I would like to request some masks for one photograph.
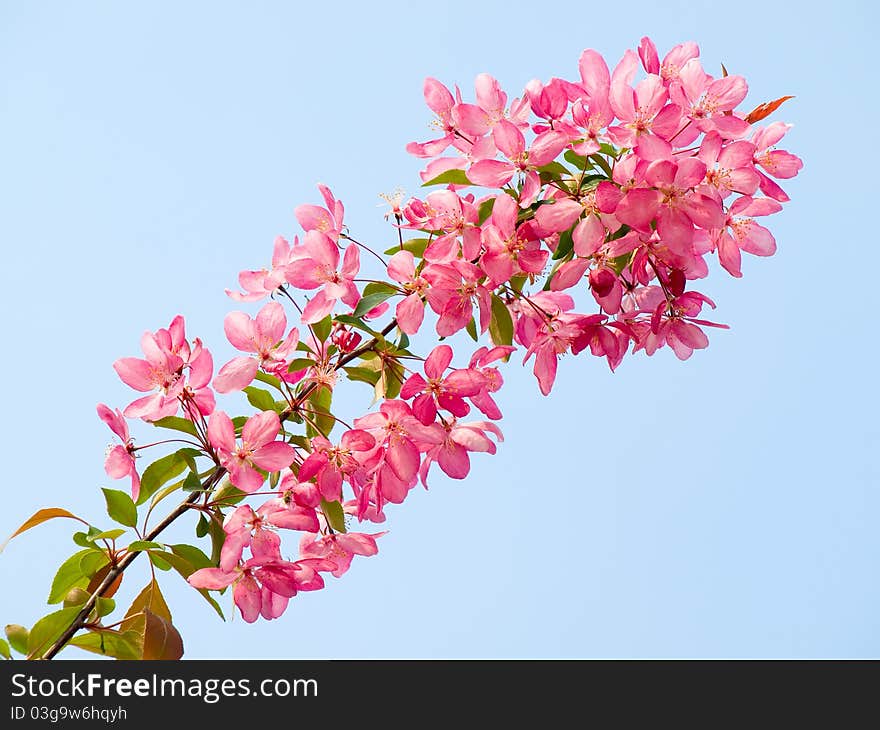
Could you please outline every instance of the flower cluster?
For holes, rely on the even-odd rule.
[[[393,240],[382,255],[353,237],[345,223],[343,204],[322,184],[323,204],[296,207],[301,236],[275,239],[270,268],[240,272],[241,291],[226,291],[238,303],[262,302],[254,315],[234,310],[223,322],[228,341],[239,352],[214,374],[212,356],[199,340],[187,341],[182,317],[141,339],[144,358],[122,358],[113,365],[123,382],[145,394],[120,411],[99,405],[99,414],[123,443],[107,452],[107,474],[132,479],[132,498],[139,503],[180,488],[195,492],[187,507],[201,513],[201,534],[212,537],[214,560],[186,574],[191,585],[204,591],[231,589],[244,620],[276,619],[298,592],[324,588],[324,574],[343,575],[356,555],[374,556],[381,532],[349,531],[353,523],[384,522],[386,505],[402,503],[417,483],[427,484],[432,467],[457,480],[468,476],[473,453],[494,453],[502,437],[497,394],[504,384],[499,366],[519,350],[532,365],[541,393],[551,392],[561,356],[589,352],[616,368],[628,353],[652,354],[666,345],[682,360],[708,345],[705,327],[725,327],[703,317],[716,304],[692,284],[709,276],[712,255],[731,276],[742,276],[742,253],[769,257],[777,246],[771,232],[755,220],[776,213],[789,198],[777,182],[797,175],[803,163],[777,146],[790,127],[780,122],[757,126],[784,98],[745,113],[738,109],[748,93],[745,79],[732,74],[715,78],[703,69],[695,43],[679,44],[662,58],[647,37],[611,70],[598,52],[583,51],[574,80],[533,81],[512,101],[492,76],[478,76],[473,103],[430,78],[423,94],[442,134],[406,149],[427,162],[421,176],[426,185],[443,186],[421,198],[390,197]],[[164,460],[162,474],[139,477],[127,418],[138,418],[175,431],[185,445]],[[367,384],[378,407],[345,421],[332,402],[344,382]],[[461,336],[434,346],[424,359],[413,352],[412,338],[431,329],[443,340],[466,331],[477,344],[463,347]],[[216,396],[242,392],[257,413],[233,418],[216,406]],[[285,554],[279,530],[299,532],[297,555]],[[256,509],[243,501],[261,495],[265,500]]]

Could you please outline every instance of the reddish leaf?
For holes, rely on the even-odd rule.
[[[99,587],[111,569],[111,565],[107,564],[96,573],[91,579],[86,589],[91,594]],[[108,588],[101,596],[105,598],[111,598],[117,591],[123,579],[123,574],[121,572],[113,581]]]
[[[42,523],[52,519],[61,517],[74,519],[79,521],[88,526],[88,523],[67,510],[60,508],[46,508],[38,511],[20,526],[0,547],[0,553],[12,539],[26,531]]]
[[[184,652],[182,639],[179,633],[169,620],[155,614],[148,609],[144,609],[144,615],[146,620],[143,643],[143,660],[177,660],[181,658]]]
[[[767,103],[760,104],[745,117],[745,121],[751,124],[765,118],[771,114],[777,109],[786,101],[795,97],[788,95]]]
[[[165,619],[170,623],[172,619],[170,610],[167,605],[156,581],[152,579],[149,584],[142,590],[134,600],[126,613],[121,626],[123,631],[133,629],[143,633],[144,617],[144,612],[148,610],[155,615]]]

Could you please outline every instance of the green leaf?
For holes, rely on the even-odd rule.
[[[423,258],[426,249],[430,242],[429,238],[414,238],[403,241],[403,249],[412,253],[417,258]],[[401,250],[399,243],[383,252],[387,255],[392,255]]]
[[[493,293],[491,299],[491,312],[492,314],[489,326],[490,338],[495,346],[512,345],[514,329],[512,318],[508,309],[503,300],[497,295]]]
[[[555,160],[537,168],[538,172],[543,174],[541,175],[542,179],[558,179],[564,177],[571,177],[572,173],[571,171],[559,162]]]
[[[478,208],[478,222],[481,227],[491,215],[494,208],[496,197],[491,197],[481,202]]]
[[[155,492],[169,481],[183,472],[187,465],[185,459],[175,452],[158,459],[148,466],[142,474],[140,492],[135,504],[140,505],[147,501]]]
[[[393,399],[399,395],[405,377],[405,372],[403,367],[400,362],[392,356],[375,360],[380,368],[379,377],[374,387],[374,393],[376,401],[383,398]]]
[[[630,263],[633,258],[634,252],[628,252],[612,259],[611,260],[611,265],[613,269],[617,274],[619,276],[622,272]]]
[[[476,328],[476,324],[474,318],[472,317],[466,326],[466,331],[471,338],[476,342],[478,341],[478,334]]]
[[[317,323],[311,325],[312,329],[317,339],[322,342],[325,342],[329,336],[332,328],[332,317],[329,315]]]
[[[201,549],[196,546],[185,544],[173,544],[168,546],[173,553],[185,559],[196,569],[200,569],[214,566],[210,559]]]
[[[75,519],[85,524],[89,524],[64,508],[46,508],[38,511],[22,524],[0,547],[0,553],[12,539],[32,528],[49,520],[61,517]]]
[[[199,475],[191,471],[189,471],[182,485],[182,491],[189,492],[198,491],[203,489],[203,485]]]
[[[572,229],[568,229],[560,234],[558,243],[556,249],[552,255],[552,260],[558,260],[569,254],[573,249]]]
[[[349,325],[368,333],[372,336],[380,340],[382,339],[381,335],[369,326],[361,319],[349,316],[350,315],[337,315],[335,318],[337,322]]]
[[[153,565],[163,571],[167,571],[171,569],[170,563],[158,554],[152,551],[147,551],[150,561]]]
[[[7,660],[12,658],[9,645],[6,640],[0,638],[0,656]]]
[[[164,550],[164,546],[162,544],[151,541],[141,540],[136,540],[126,546],[126,550],[130,552],[136,552],[146,550]]]
[[[185,545],[172,546],[179,551],[175,553],[164,553],[165,559],[170,563],[172,568],[186,580],[196,570],[205,567],[213,567],[213,563],[197,547]],[[196,589],[211,606],[217,612],[221,619],[225,621],[225,617],[220,606],[206,589]],[[199,554],[189,552],[180,548],[187,548]]]
[[[343,369],[348,376],[349,380],[363,382],[365,382],[371,385],[375,385],[380,376],[380,371],[364,367],[353,367],[344,367]]]
[[[101,530],[95,527],[90,525],[87,532],[78,532],[74,533],[73,538],[74,543],[82,547],[101,552],[103,552],[104,549],[94,544],[94,540],[96,536],[101,534]]]
[[[93,550],[84,550],[76,553],[62,563],[55,575],[51,587],[47,603],[51,605],[63,601],[68,592],[75,587],[84,588],[88,583],[89,577],[82,573],[81,562],[85,555],[97,555]]]
[[[127,631],[121,632],[108,629],[97,629],[74,637],[68,644],[89,652],[124,660],[136,660],[142,658],[141,637],[136,631]]]
[[[62,608],[39,619],[30,630],[27,640],[27,656],[32,657],[40,654],[50,647],[71,624],[80,611],[79,607]]]
[[[281,390],[280,379],[275,376],[268,374],[258,370],[255,376],[255,379],[279,390]]]
[[[472,185],[466,175],[465,171],[461,169],[450,169],[428,181],[423,183],[421,187],[443,184]]]
[[[329,502],[321,498],[321,508],[331,528],[337,532],[346,533],[345,516],[343,508],[339,501]]]
[[[130,527],[135,527],[137,523],[137,508],[129,495],[123,491],[106,488],[102,488],[105,498],[108,513],[111,518],[118,523]]]
[[[212,551],[211,558],[212,564],[218,564],[220,559],[220,555],[225,539],[225,534],[222,523],[222,514],[218,513],[217,518],[209,520],[209,534],[211,538]]]
[[[297,358],[289,362],[288,368],[288,372],[295,372],[306,369],[315,365],[315,361],[309,358]]]
[[[96,601],[95,612],[98,618],[101,618],[108,615],[114,611],[116,606],[115,599],[103,597],[98,597]]]
[[[234,505],[242,501],[248,495],[233,485],[227,480],[213,495],[213,501],[224,506],[229,506]]]
[[[243,389],[248,401],[253,407],[259,411],[275,411],[275,399],[269,391],[253,386],[248,386]]]
[[[196,536],[200,538],[205,537],[208,533],[208,521],[204,514],[200,514],[195,530]]]
[[[29,630],[25,627],[17,624],[8,624],[5,628],[5,634],[12,648],[19,653],[23,654],[27,654],[27,647]]]
[[[330,410],[332,402],[332,391],[327,388],[321,387],[316,390],[309,398],[310,409],[315,412],[309,414],[309,420],[313,421],[322,434],[319,434],[311,425],[307,425],[307,435],[329,435],[335,425],[335,418],[330,414]],[[310,429],[313,433],[309,434]]]
[[[392,296],[399,293],[396,287],[380,282],[370,282],[364,289],[362,296],[358,304],[353,313],[353,317],[361,317],[374,308]]]
[[[185,418],[174,416],[169,416],[152,422],[153,425],[157,427],[175,430],[196,437],[198,436],[196,428],[192,421]]]
[[[571,150],[566,150],[563,155],[564,159],[582,172],[593,167],[592,163],[588,159],[587,157],[580,155]]]
[[[83,551],[79,564],[79,569],[82,574],[91,579],[103,568],[109,564],[109,558],[105,552]]]
[[[94,535],[88,538],[93,541],[104,539],[109,540],[114,540],[125,534],[126,530],[121,528],[114,528],[112,529],[98,532]]]

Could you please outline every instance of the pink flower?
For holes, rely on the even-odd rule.
[[[371,496],[376,498],[380,511],[382,502],[400,503],[404,500],[409,489],[415,485],[420,461],[420,453],[441,440],[435,423],[432,427],[425,426],[414,416],[409,406],[401,400],[386,400],[381,404],[379,412],[368,414],[353,421],[354,428],[366,430],[373,435],[377,443],[375,455],[365,463],[373,475],[372,490],[364,490],[363,503]]]
[[[422,143],[411,142],[406,147],[407,152],[418,157],[433,157],[442,153],[455,141],[455,123],[452,118],[452,111],[455,104],[455,100],[450,92],[441,82],[429,77],[424,80],[423,92],[426,104],[437,116],[435,124],[443,133],[442,137]]]
[[[325,585],[318,571],[329,571],[335,569],[335,563],[318,559],[307,559],[290,562],[279,559],[254,557],[227,570],[222,568],[203,568],[192,573],[187,580],[193,587],[210,590],[221,590],[232,585],[234,601],[245,621],[252,624],[261,615],[268,620],[279,617],[287,607],[289,599],[301,591],[319,590]]]
[[[409,222],[402,227],[429,230],[439,234],[426,248],[423,258],[428,262],[447,263],[462,255],[467,259],[474,259],[480,253],[480,229],[478,223],[478,212],[472,201],[472,195],[469,199],[463,198],[452,190],[443,190],[430,193],[424,202],[412,200],[405,210],[405,214]]]
[[[400,397],[405,400],[415,397],[412,406],[412,412],[422,424],[429,425],[436,420],[438,408],[447,411],[456,417],[466,416],[471,409],[463,398],[478,395],[484,387],[484,378],[479,372],[469,369],[454,370],[444,377],[445,372],[452,360],[453,354],[452,348],[447,345],[440,345],[433,349],[425,361],[424,368],[427,380],[417,373],[410,376],[401,388]]]
[[[280,558],[280,540],[276,528],[296,530],[318,531],[319,523],[315,510],[294,504],[290,505],[277,498],[265,502],[256,512],[247,504],[238,507],[226,517],[223,528],[226,535],[221,552],[219,566],[222,570],[231,570],[241,561],[243,548],[250,547],[254,557],[266,559]]]
[[[747,83],[743,77],[736,75],[729,75],[718,80],[705,73],[698,58],[691,58],[679,70],[678,83],[670,87],[672,99],[694,123],[697,129],[707,133],[714,130],[726,139],[735,139],[747,134],[750,124],[731,113],[745,97],[748,91]],[[679,144],[687,144],[690,140],[686,135],[678,140]]]
[[[241,444],[237,446],[233,423],[224,411],[216,411],[211,415],[208,425],[208,435],[211,445],[216,452],[221,464],[230,473],[230,482],[241,490],[250,493],[256,491],[263,483],[264,477],[257,469],[274,472],[289,466],[295,458],[295,451],[289,444],[275,440],[280,430],[281,426],[278,414],[273,411],[263,411],[248,419],[243,427]]]
[[[506,282],[513,276],[521,272],[539,274],[543,269],[549,256],[549,251],[541,248],[539,240],[531,227],[526,224],[517,227],[518,208],[517,203],[509,196],[504,194],[496,197],[489,225],[483,227],[483,240],[486,250],[480,260],[480,265],[496,286]]]
[[[346,431],[342,436],[339,445],[335,446],[324,437],[314,437],[311,442],[314,450],[305,460],[300,467],[297,477],[300,482],[306,482],[315,476],[320,495],[327,501],[339,501],[342,497],[343,480],[350,477],[362,467],[359,460],[365,453],[374,450],[377,441],[372,434],[359,428]]]
[[[337,566],[330,573],[336,577],[340,577],[347,572],[355,555],[370,556],[377,554],[378,550],[376,539],[388,533],[382,532],[371,534],[353,532],[351,533],[336,533],[320,537],[316,534],[304,534],[300,542],[300,557],[305,558],[311,558],[328,560]]]
[[[240,351],[255,353],[257,357],[237,357],[225,364],[220,370],[214,381],[214,387],[220,394],[241,390],[252,382],[259,368],[271,373],[280,370],[286,373],[286,360],[295,349],[299,341],[299,331],[293,327],[284,339],[287,320],[283,307],[277,302],[273,301],[266,304],[253,320],[244,312],[230,312],[224,320],[224,329],[229,342]]]
[[[472,356],[469,364],[469,368],[479,373],[483,379],[483,386],[478,394],[470,397],[471,402],[490,419],[497,420],[502,418],[502,413],[490,394],[499,391],[504,382],[500,372],[497,367],[489,367],[492,363],[509,356],[516,348],[512,346],[497,346],[490,349],[486,347],[479,348]]]
[[[322,233],[336,243],[343,228],[344,207],[341,201],[336,200],[332,193],[326,185],[318,184],[319,189],[327,207],[323,208],[319,206],[307,204],[297,206],[294,212],[299,223],[306,232],[315,231]]]
[[[294,245],[291,249],[289,242],[279,235],[275,240],[274,244],[271,269],[251,270],[241,271],[238,278],[240,285],[245,292],[236,292],[226,289],[226,294],[231,298],[238,301],[258,301],[273,293],[286,282],[286,268],[295,259],[294,252],[298,247],[298,240],[294,238]]]
[[[725,145],[720,135],[713,130],[703,138],[698,157],[707,165],[706,182],[714,187],[724,199],[734,192],[751,196],[758,188],[760,183],[760,175],[754,170],[753,157],[756,149],[753,144],[745,141],[736,141]]]
[[[403,250],[395,253],[389,260],[387,268],[388,276],[402,285],[404,290],[408,294],[396,305],[395,314],[398,325],[402,331],[409,335],[415,334],[420,328],[424,318],[424,303],[422,299],[428,288],[428,282],[420,275],[416,274],[415,258],[411,252]]]
[[[755,153],[754,162],[772,176],[781,179],[788,179],[796,176],[803,166],[803,162],[796,156],[786,151],[773,148],[789,130],[791,125],[776,121],[765,128],[759,128],[755,133],[752,140],[755,146]],[[766,195],[780,202],[787,202],[789,198],[782,188],[765,174],[759,172],[760,178],[760,189]]]
[[[425,268],[422,275],[430,284],[427,300],[432,309],[439,315],[436,330],[440,336],[449,336],[467,326],[473,316],[473,305],[475,299],[479,307],[479,331],[484,332],[488,326],[491,315],[491,294],[481,281],[485,278],[484,272],[471,262],[456,260],[447,265],[433,264]]]
[[[560,132],[549,130],[538,135],[527,150],[524,136],[517,126],[506,120],[497,122],[493,130],[493,139],[499,151],[507,157],[508,161],[486,159],[475,162],[468,170],[468,179],[477,185],[493,188],[499,188],[507,184],[517,171],[537,176],[536,169],[554,160],[568,144],[568,137]]]
[[[313,324],[321,320],[331,312],[336,301],[340,299],[351,307],[355,307],[359,299],[359,293],[353,281],[359,270],[359,254],[356,244],[349,245],[345,252],[341,269],[337,271],[340,257],[338,248],[331,238],[317,230],[311,230],[306,234],[303,246],[303,256],[289,265],[287,269],[287,281],[300,289],[321,289],[309,302],[304,310],[302,320],[306,324]]]
[[[152,421],[176,414],[178,407],[178,397],[182,392],[185,383],[182,375],[184,363],[183,358],[160,345],[155,334],[146,331],[141,340],[141,346],[145,355],[145,360],[131,357],[118,359],[113,366],[122,381],[137,391],[152,393],[131,403],[122,411],[126,417],[135,418]]]
[[[500,87],[498,81],[488,74],[483,73],[478,75],[475,80],[476,104],[458,103],[452,110],[453,116],[458,128],[466,134],[481,137],[491,131],[495,125],[505,119],[506,113],[507,95]],[[528,106],[522,106],[514,104],[511,113],[515,119],[518,115],[528,111]]]
[[[119,409],[111,411],[109,407],[103,404],[98,404],[97,411],[99,417],[123,443],[112,447],[108,450],[105,460],[105,470],[108,476],[114,479],[119,479],[130,475],[131,481],[131,491],[132,499],[136,501],[139,495],[140,479],[135,466],[134,447],[126,421]]]
[[[613,142],[622,147],[635,147],[643,136],[655,134],[664,139],[669,139],[679,130],[681,113],[675,105],[667,106],[668,92],[662,78],[655,74],[650,74],[633,88],[631,85],[637,70],[638,58],[632,50],[627,50],[623,58],[615,68],[610,79],[609,101],[614,114],[624,124],[608,127],[608,135]]]
[[[728,211],[724,227],[710,232],[702,232],[697,241],[698,253],[717,249],[720,263],[733,277],[741,277],[741,251],[759,256],[772,256],[776,250],[776,242],[770,231],[753,220],[753,216],[764,216],[778,212],[782,206],[776,201],[770,198],[760,198],[754,199],[748,196],[742,196],[733,203]]]
[[[470,468],[469,452],[496,453],[496,444],[486,435],[487,431],[495,435],[499,441],[503,441],[503,434],[496,424],[484,421],[460,424],[454,419],[444,425],[445,437],[442,442],[431,447],[427,452],[420,470],[421,482],[427,487],[427,473],[431,463],[437,462],[444,473],[454,479],[463,479],[468,475]]]

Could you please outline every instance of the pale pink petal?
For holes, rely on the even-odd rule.
[[[117,359],[113,364],[113,367],[122,381],[130,387],[141,392],[147,392],[155,389],[155,384],[152,377],[153,369],[150,363],[145,360],[131,357]]]
[[[293,447],[289,444],[279,441],[274,441],[261,447],[253,454],[252,459],[257,466],[267,471],[279,471],[289,466],[295,459],[296,453]]]

